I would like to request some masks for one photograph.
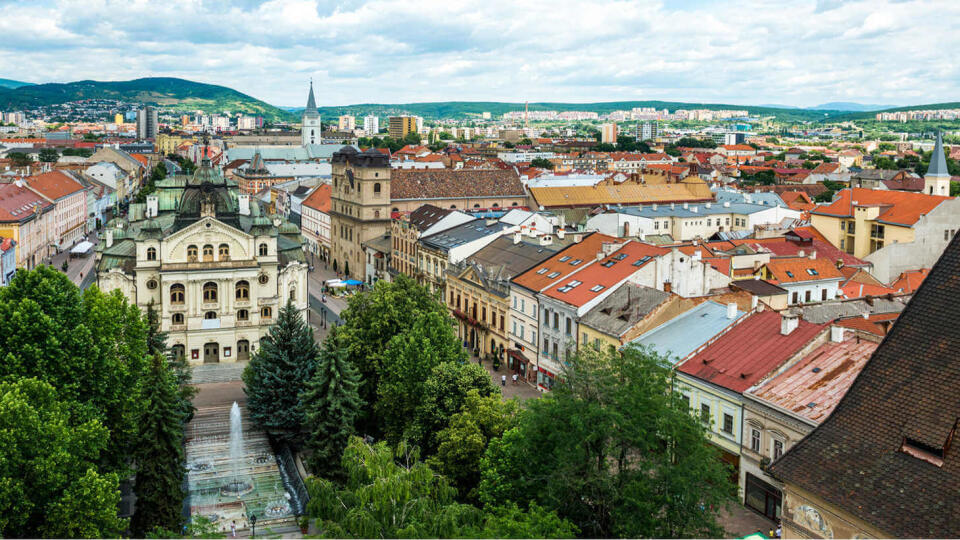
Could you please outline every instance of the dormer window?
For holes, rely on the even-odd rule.
[[[156,248],[152,247],[146,249],[146,259],[149,261],[155,261],[157,257],[157,253]]]

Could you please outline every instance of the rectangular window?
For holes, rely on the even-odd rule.
[[[582,343],[585,345],[589,343],[589,340],[588,335],[585,331],[582,335]]]
[[[821,294],[822,297],[821,300],[826,302],[828,293],[827,289],[822,289]]]
[[[513,308],[516,309],[517,307],[517,298],[515,295],[513,298]]]
[[[525,299],[521,298],[520,301],[520,311],[523,313],[525,313]]]
[[[710,405],[701,403],[701,421],[706,424],[710,424]]]
[[[805,293],[805,302],[809,303],[812,299],[812,291],[808,290]]]
[[[568,316],[565,320],[565,332],[567,336],[571,336],[572,326],[572,321]]]
[[[559,329],[559,317],[557,312],[553,312],[553,327],[556,331],[557,330]]]
[[[782,456],[783,452],[783,442],[778,440],[774,440],[773,447],[773,460],[777,460]]]
[[[512,324],[512,333],[513,335],[517,335],[517,325],[516,321],[513,321]]]
[[[757,429],[751,429],[751,450],[758,453],[760,452],[761,438],[761,432]]]
[[[792,293],[792,302],[793,304],[797,304],[799,300],[799,293],[795,291],[795,292]]]
[[[728,434],[733,435],[733,424],[734,420],[732,415],[725,413],[723,415],[723,431]]]
[[[534,327],[531,327],[531,337],[530,342],[534,344],[535,345],[538,343],[537,338],[537,333],[534,329]]]
[[[521,323],[520,328],[520,336],[519,334],[520,339],[524,339],[524,332],[525,328]]]

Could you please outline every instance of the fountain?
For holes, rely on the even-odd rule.
[[[235,497],[239,498],[253,490],[252,484],[244,481],[240,478],[239,466],[244,449],[242,426],[242,416],[238,404],[234,402],[230,411],[230,456],[232,468],[232,479],[221,487],[220,493],[225,496]]]

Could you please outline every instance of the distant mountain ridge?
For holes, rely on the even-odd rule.
[[[835,110],[851,112],[866,112],[877,111],[897,107],[893,105],[860,104],[855,102],[829,102],[822,104],[806,108],[810,110]]]
[[[269,120],[287,120],[293,118],[289,113],[279,108],[227,87],[196,82],[177,78],[158,77],[154,78],[143,78],[127,81],[96,81],[88,80],[65,83],[53,83],[23,86],[15,88],[0,88],[0,110],[11,110],[63,103],[87,99],[112,99],[160,106],[168,110],[183,111],[199,110],[210,113],[228,111],[262,116]]]
[[[0,78],[0,88],[8,88],[12,89],[27,86],[34,85],[31,83],[20,81]]]

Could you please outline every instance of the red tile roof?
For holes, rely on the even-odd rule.
[[[7,251],[13,247],[14,242],[12,238],[0,238],[0,251]]]
[[[889,287],[853,281],[851,281],[840,288],[845,297],[849,299],[860,298],[868,296],[881,296],[892,293],[896,294],[898,290]]]
[[[765,265],[772,276],[778,283],[791,283],[829,279],[842,279],[843,277],[833,261],[823,258],[812,259],[808,257],[790,257],[788,258],[773,258]]]
[[[841,343],[830,341],[810,352],[785,371],[749,392],[753,396],[787,410],[794,414],[819,424],[828,417],[845,394],[879,344],[849,334]]]
[[[129,155],[138,161],[144,166],[148,166],[148,159],[145,155],[137,153],[133,153]]]
[[[741,319],[713,342],[679,366],[679,371],[735,392],[743,392],[755,384],[798,352],[826,328],[826,324],[818,325],[799,319],[797,327],[787,335],[781,334],[781,315],[773,311],[762,311]]]
[[[901,273],[899,277],[891,284],[891,288],[897,291],[901,291],[905,293],[909,293],[915,291],[926,278],[930,271],[931,270],[927,268],[917,270],[909,271]]]
[[[0,222],[19,222],[24,221],[33,216],[35,206],[45,209],[54,205],[50,202],[24,186],[19,186],[15,183],[4,184],[0,182]]]
[[[545,295],[564,302],[570,305],[580,307],[601,295],[607,294],[611,289],[657,257],[670,252],[670,250],[649,244],[633,241],[629,241],[618,250],[597,261],[595,252],[592,257],[583,260],[582,265],[588,265],[576,273],[543,291]]]
[[[836,200],[831,203],[817,206],[811,213],[839,217],[847,217],[852,216],[853,200],[860,206],[882,206],[877,221],[907,226],[912,226],[918,221],[921,215],[927,214],[943,202],[952,199],[947,197],[900,191],[880,190],[875,190],[863,188],[842,189],[837,195]]]
[[[900,312],[888,313],[870,315],[868,318],[858,317],[853,317],[836,321],[834,325],[861,331],[879,336],[885,336],[899,316]]]
[[[328,184],[320,184],[302,203],[302,204],[320,212],[329,213],[331,205],[331,186]]]
[[[52,171],[27,178],[26,181],[30,188],[40,193],[44,196],[55,201],[78,192],[84,191],[85,187],[72,178],[67,173],[60,171]]]
[[[558,280],[563,279],[580,267],[570,266],[569,261],[580,259],[586,264],[593,260],[598,252],[602,249],[603,244],[609,242],[621,242],[618,238],[598,233],[593,233],[584,237],[581,242],[572,244],[530,270],[513,278],[512,282],[527,289],[539,292]],[[543,268],[547,270],[541,272]]]

